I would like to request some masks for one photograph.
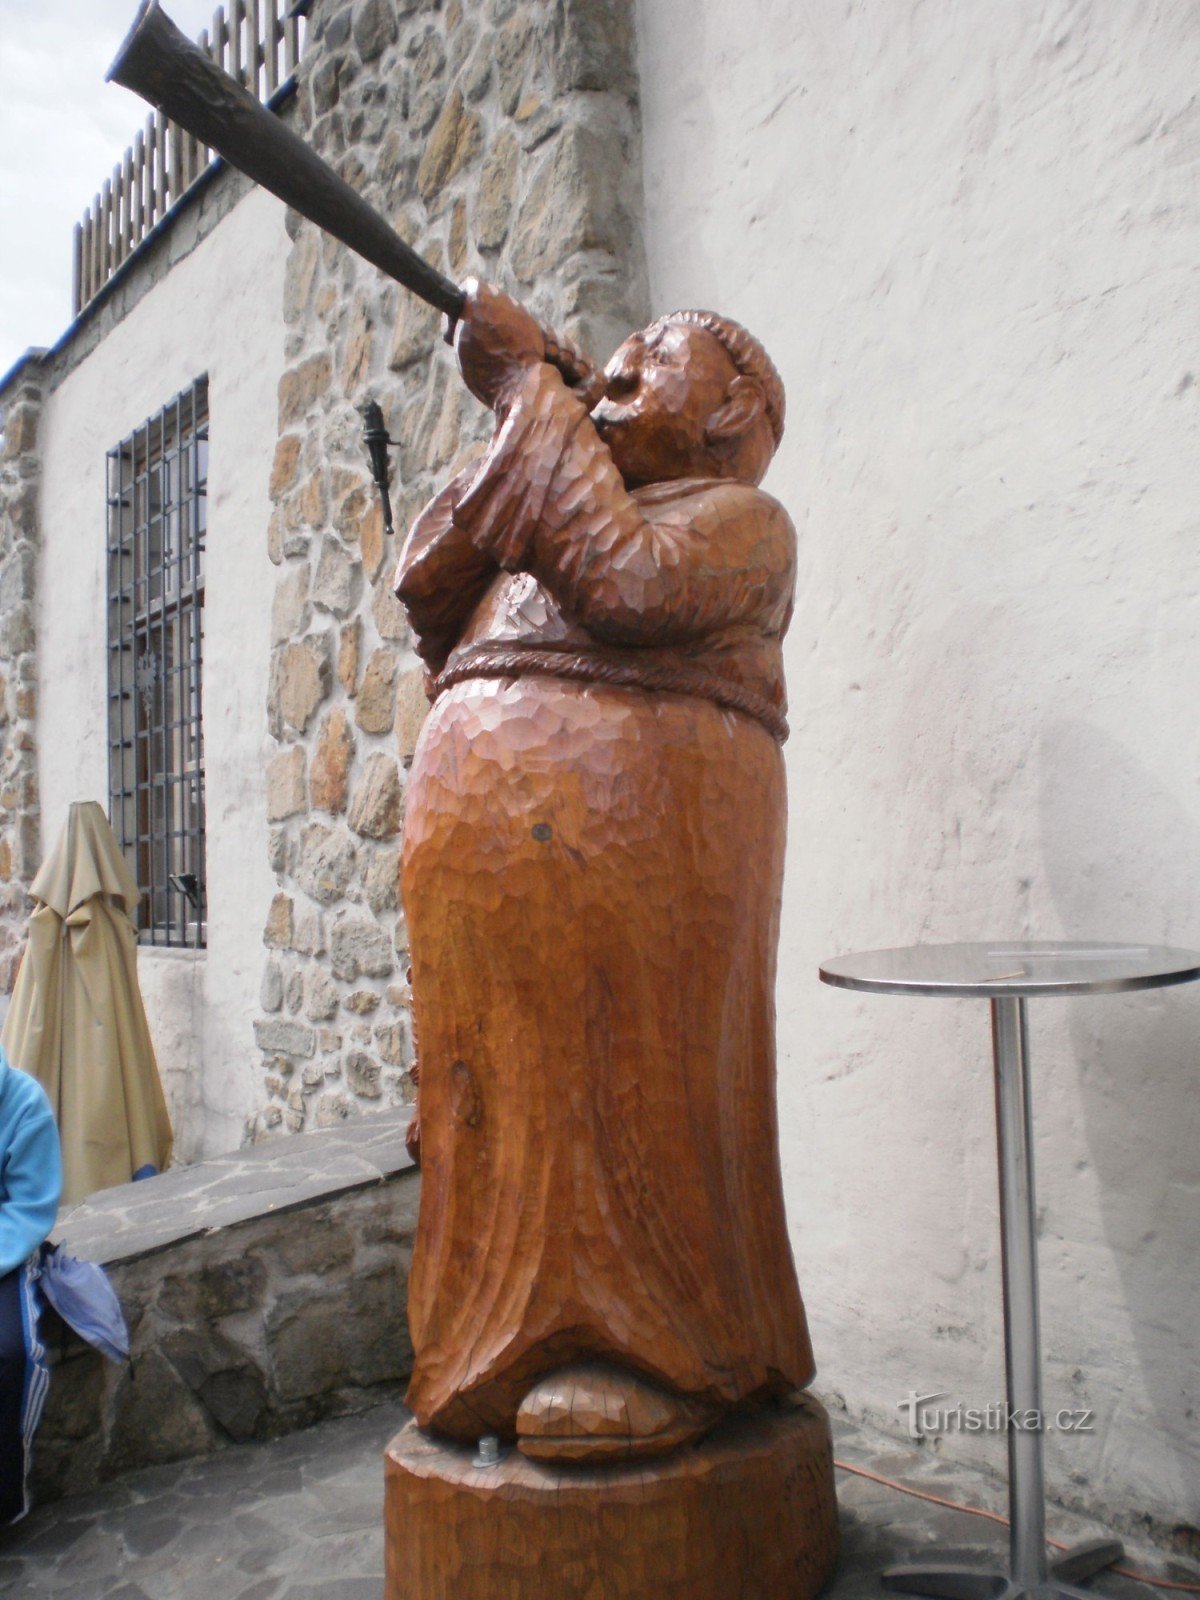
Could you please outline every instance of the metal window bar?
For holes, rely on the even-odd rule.
[[[206,943],[204,776],[202,725],[202,683],[208,448],[207,378],[200,378],[107,455],[107,483],[109,774],[110,819],[143,896],[139,911],[139,935],[143,943],[198,948]]]

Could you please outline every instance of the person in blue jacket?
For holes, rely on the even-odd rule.
[[[35,1285],[40,1248],[54,1224],[62,1183],[59,1138],[50,1105],[39,1083],[10,1064],[0,1046],[0,1525],[18,1519],[28,1508],[27,1478],[30,1449],[46,1398],[48,1372],[39,1336]]]

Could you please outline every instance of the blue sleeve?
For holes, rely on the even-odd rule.
[[[49,1103],[42,1088],[30,1079],[34,1093],[28,1093],[11,1127],[5,1148],[0,1153],[0,1275],[7,1273],[25,1261],[46,1239],[54,1225],[62,1183],[59,1137]]]

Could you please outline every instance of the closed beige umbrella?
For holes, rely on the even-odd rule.
[[[3,1044],[11,1062],[37,1079],[44,1086],[58,1121],[64,1168],[63,1205],[73,1205],[99,1189],[127,1182],[145,1167],[162,1172],[171,1156],[172,1133],[137,978],[137,937],[132,918],[141,897],[101,806],[96,801],[71,804],[66,827],[30,887],[37,906],[30,920],[27,945],[3,1029]]]

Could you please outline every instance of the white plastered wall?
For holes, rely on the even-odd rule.
[[[853,996],[816,983],[817,962],[836,952],[920,941],[1060,936],[1200,944],[1200,605],[1196,555],[1200,530],[1200,30],[1187,6],[872,0],[845,5],[768,0],[638,0],[649,250],[653,306],[712,305],[759,331],[782,369],[789,395],[788,435],[767,486],[790,507],[801,538],[801,593],[787,652],[792,705],[790,846],[778,998],[783,1160],[795,1249],[825,1391],[897,1431],[910,1389],[980,1406],[1003,1397],[993,1111],[986,1004]],[[1098,1511],[1195,1523],[1200,1506],[1200,1323],[1195,1249],[1200,1232],[1199,987],[1126,997],[1031,1002],[1047,1407],[1092,1407],[1096,1431],[1048,1441],[1051,1489]],[[949,1435],[929,1447],[1004,1468],[1002,1438]]]
[[[95,799],[107,808],[105,555],[105,453],[203,373],[208,373],[211,422],[203,702],[207,814],[208,948],[200,953],[142,950],[139,977],[183,1159],[238,1146],[251,1096],[252,1024],[262,967],[261,931],[275,883],[267,863],[264,777],[270,609],[275,575],[267,554],[268,482],[277,431],[277,385],[284,361],[283,276],[288,246],[281,203],[258,189],[248,194],[191,253],[177,263],[47,398],[43,422],[42,563],[39,581],[38,643],[41,671],[38,735],[44,846],[50,848],[74,800]]]

